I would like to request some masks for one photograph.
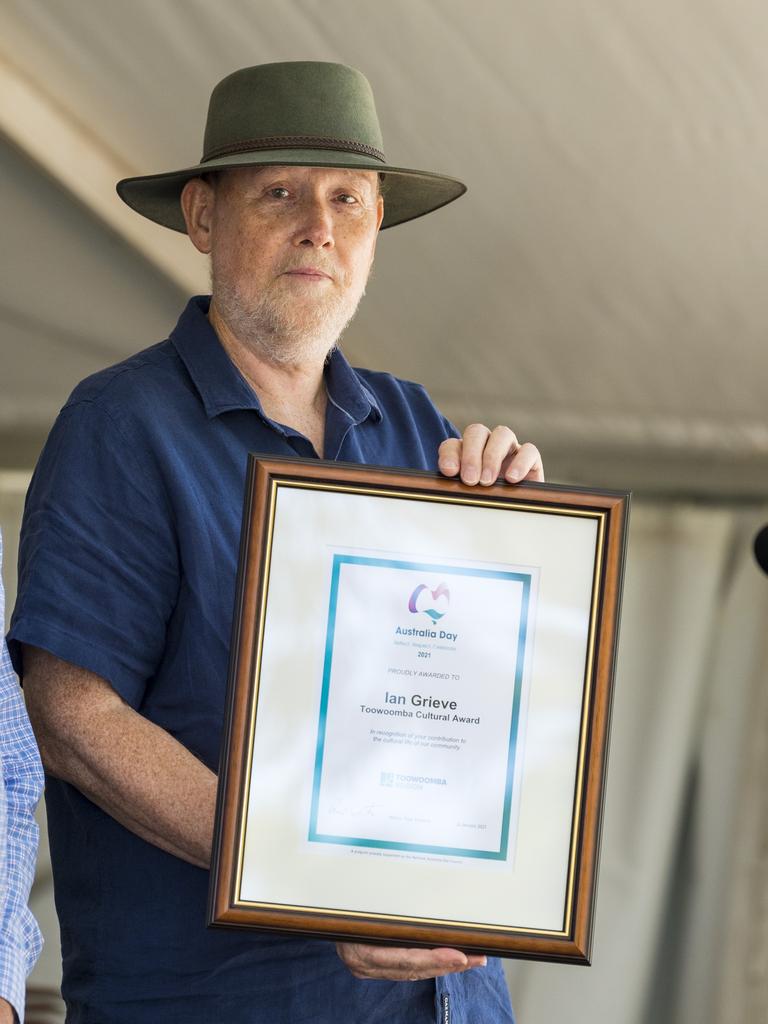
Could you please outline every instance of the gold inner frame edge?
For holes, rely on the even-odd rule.
[[[360,494],[372,496],[426,501],[597,519],[598,531],[596,542],[582,709],[575,787],[576,795],[572,825],[563,922],[570,923],[572,911],[577,840],[582,817],[584,764],[592,690],[592,676],[599,588],[602,571],[606,510],[562,509],[542,503],[510,501],[501,502],[467,496],[414,493],[403,487],[392,489],[300,480],[270,475],[268,525],[265,550],[263,579],[258,602],[258,632],[250,701],[245,782],[241,787],[240,813],[237,825],[238,843],[234,890],[230,895],[230,909],[264,909],[305,913],[312,916],[325,915],[397,922],[413,922],[470,931],[475,929],[543,937],[568,937],[568,927],[555,930],[380,913],[245,900],[240,896],[244,859],[246,809],[249,805],[256,717],[266,613],[265,609],[269,585],[277,492],[279,487]]]

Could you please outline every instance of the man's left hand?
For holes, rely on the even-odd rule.
[[[512,430],[505,426],[498,426],[492,430],[481,424],[472,424],[466,428],[461,439],[447,439],[440,446],[438,452],[439,471],[450,478],[459,475],[464,484],[489,486],[501,478],[512,484],[525,480],[544,481],[543,463],[538,449],[531,443],[520,443]]]

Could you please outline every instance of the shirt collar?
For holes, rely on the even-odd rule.
[[[190,299],[170,337],[172,343],[185,366],[199,394],[209,419],[232,410],[254,410],[266,418],[256,394],[226,353],[207,317],[211,296],[196,296]],[[331,354],[325,367],[325,379],[329,400],[355,423],[361,423],[370,416],[377,421],[382,418],[381,410],[374,396],[337,347]]]

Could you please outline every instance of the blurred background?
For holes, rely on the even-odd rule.
[[[113,183],[120,177],[195,164],[211,87],[236,67],[276,60],[331,59],[357,65],[373,83],[390,163],[444,171],[468,182],[468,196],[431,216],[384,233],[368,295],[343,344],[351,361],[420,381],[454,422],[506,423],[543,450],[548,480],[633,490],[634,498],[619,659],[592,967],[508,962],[508,975],[519,1024],[751,1024],[768,1020],[768,694],[768,581],[753,561],[751,541],[768,516],[768,10],[760,0],[245,0],[66,0],[2,0],[0,10],[0,208],[4,269],[0,282],[0,522],[5,540],[7,606],[13,608],[18,528],[28,476],[57,411],[80,378],[166,336],[189,294],[207,291],[207,267],[185,239],[141,219],[116,200]],[[47,857],[43,848],[33,902],[48,942],[31,982],[30,1023],[62,1020],[55,994],[61,973]]]

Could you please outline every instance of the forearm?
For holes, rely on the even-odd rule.
[[[39,651],[30,656],[30,649],[25,650],[25,685],[29,694],[30,712],[47,772],[68,782],[123,825],[152,844],[199,867],[208,868],[210,860],[216,793],[216,775],[171,735],[130,708],[103,679],[62,662]]]
[[[51,773],[68,782],[127,828],[154,845],[199,867],[209,867],[210,859],[216,788],[216,776],[168,733],[125,706],[99,721],[89,745],[75,748],[57,738],[45,746],[44,763]]]
[[[14,1009],[8,1001],[1,997],[0,998],[0,1024],[14,1024],[18,1019],[15,1014]]]
[[[2,801],[0,820],[0,988],[0,1022],[23,1016],[26,977],[40,953],[42,941],[39,929],[28,906],[28,899],[34,876],[39,830],[33,815],[43,787],[42,767],[21,694],[14,677],[6,673],[0,663],[0,797]],[[0,649],[0,660],[5,652]]]

